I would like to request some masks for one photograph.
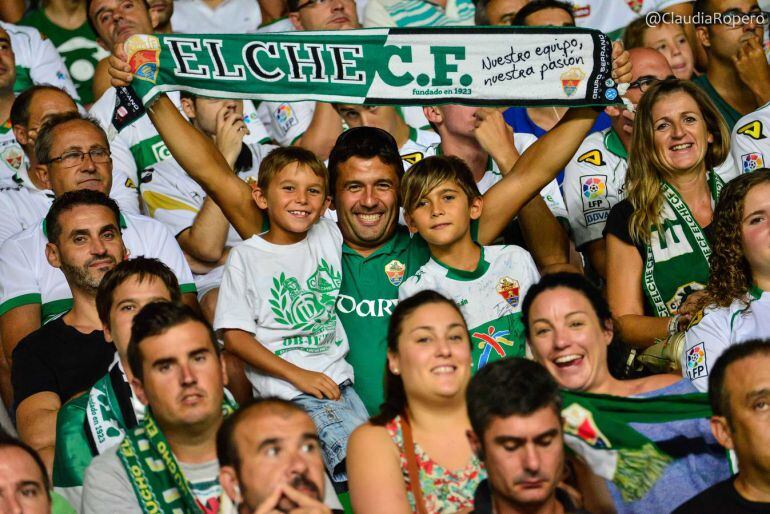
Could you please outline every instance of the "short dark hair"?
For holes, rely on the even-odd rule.
[[[518,11],[511,24],[515,26],[524,26],[526,18],[535,13],[547,9],[560,9],[568,13],[574,25],[575,21],[574,12],[572,7],[569,3],[558,0],[534,0],[524,6]]]
[[[71,98],[69,94],[64,90],[58,87],[46,84],[34,85],[26,89],[16,97],[12,105],[10,115],[10,120],[12,125],[28,126],[31,105],[35,95],[41,91],[50,91],[59,92]],[[75,103],[73,98],[73,103]]]
[[[103,138],[109,151],[109,140],[106,133],[97,120],[89,116],[85,116],[76,111],[56,114],[50,117],[40,126],[34,146],[35,159],[42,164],[50,164],[50,152],[53,145],[53,133],[58,126],[75,120],[81,120],[90,124],[96,128]]]
[[[709,26],[706,22],[707,17],[705,15],[713,13],[713,9],[712,0],[695,0],[692,4],[694,23],[697,26]]]
[[[170,294],[172,302],[181,302],[181,294],[177,278],[171,269],[158,259],[140,256],[122,261],[111,270],[105,274],[101,281],[96,294],[96,306],[100,320],[105,325],[109,325],[109,316],[114,300],[113,296],[115,289],[121,285],[130,278],[136,276],[139,283],[154,278],[161,281],[166,287]]]
[[[718,416],[724,416],[729,422],[731,418],[729,392],[725,390],[724,384],[728,369],[730,365],[740,360],[757,355],[770,355],[770,340],[755,339],[729,346],[719,357],[714,364],[708,377],[708,394],[713,413]]]
[[[288,8],[288,12],[291,13],[298,12],[298,7],[300,3],[300,0],[287,0]]]
[[[120,212],[117,203],[103,193],[97,191],[84,189],[67,192],[54,200],[45,218],[45,231],[49,242],[54,243],[58,242],[62,230],[59,221],[61,214],[77,206],[84,205],[102,206],[111,210],[115,218],[116,227],[120,230]]]
[[[307,414],[305,410],[296,403],[276,397],[251,398],[240,406],[238,410],[226,418],[222,423],[217,433],[216,442],[217,455],[220,466],[230,466],[234,468],[239,475],[240,472],[241,460],[234,434],[239,424],[247,417],[248,413],[255,409],[264,407],[275,406],[287,410]]]
[[[330,154],[328,162],[329,182],[329,195],[334,197],[339,170],[339,165],[354,157],[369,159],[377,157],[385,164],[393,167],[400,181],[404,173],[403,164],[396,141],[391,134],[384,130],[373,127],[355,127],[343,132],[338,138]]]
[[[467,408],[472,428],[480,440],[494,418],[506,418],[512,416],[528,416],[545,407],[552,407],[556,415],[560,416],[562,402],[557,383],[545,368],[539,363],[526,359],[512,357],[489,363],[478,371],[471,380],[466,392]]]
[[[0,429],[0,449],[7,448],[18,448],[30,456],[35,463],[41,475],[42,480],[46,493],[50,500],[51,494],[51,483],[45,466],[42,460],[36,451],[24,442],[13,437]]]
[[[147,338],[163,334],[174,327],[190,321],[202,324],[207,330],[216,355],[219,356],[221,351],[215,334],[209,322],[200,314],[185,304],[169,302],[154,302],[144,306],[134,318],[132,322],[131,338],[127,350],[127,355],[129,366],[134,376],[139,380],[143,381],[143,360],[140,343]]]

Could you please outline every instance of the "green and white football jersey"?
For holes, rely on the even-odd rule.
[[[173,158],[169,158],[147,169],[141,191],[145,207],[151,217],[161,222],[176,236],[192,226],[207,194],[201,186],[191,178]],[[252,167],[237,174],[247,182],[256,182],[260,163],[269,152],[277,147],[273,145],[252,144],[248,146],[252,156]],[[220,284],[224,266],[220,266],[202,275],[194,274],[196,286],[201,297]],[[232,248],[243,241],[231,225],[225,245]]]
[[[15,174],[27,165],[27,160],[23,150],[16,140],[9,119],[4,124],[0,125],[0,188],[13,187],[18,183],[14,179]]]
[[[64,62],[51,41],[43,39],[39,31],[35,28],[16,25],[0,21],[0,25],[8,32],[15,57],[17,78],[13,90],[18,94],[34,84],[49,84],[60,88],[64,90],[77,101],[79,101],[78,93],[70,77]]]
[[[369,0],[366,6],[364,21],[364,27],[412,27],[471,26],[475,24],[475,8],[472,0],[447,0],[446,4],[442,6],[423,0]]]
[[[426,130],[417,129],[410,126],[409,139],[398,149],[403,161],[404,169],[408,170],[411,166],[424,158],[426,154],[430,155],[436,151],[430,148],[440,143],[440,137],[435,132]]]
[[[50,265],[45,255],[46,238],[44,220],[9,238],[0,249],[0,315],[20,306],[34,304],[42,304],[42,318],[44,322],[69,309],[72,303],[71,291],[61,270]],[[190,269],[175,239],[162,223],[145,216],[122,213],[120,222],[123,240],[132,257],[141,256],[157,258],[166,264],[176,275],[183,293],[195,292],[195,287]]]
[[[84,105],[90,104],[94,101],[92,89],[92,81],[96,66],[99,61],[109,56],[109,53],[96,43],[96,37],[87,21],[75,30],[65,29],[52,22],[41,7],[27,13],[19,24],[37,28],[45,38],[51,41],[64,62],[75,85],[81,101]]]
[[[174,32],[182,34],[246,34],[256,32],[262,21],[261,11],[258,3],[252,0],[225,0],[216,3],[216,7],[212,7],[202,0],[175,0],[171,22]]]
[[[682,371],[684,376],[690,379],[695,387],[702,392],[708,392],[708,376],[718,358],[728,347],[741,342],[756,339],[767,340],[770,336],[770,293],[763,291],[756,287],[752,288],[743,300],[734,300],[729,307],[707,308],[691,323],[685,334],[685,346],[682,358]]]
[[[124,187],[132,192],[138,205],[139,191],[145,178],[144,170],[172,156],[148,116],[143,116],[121,131],[110,143],[114,173],[122,173]],[[115,89],[110,87],[92,107],[90,113],[101,125],[105,130],[109,129],[115,104]],[[258,117],[251,101],[244,101],[244,120],[251,133],[243,139],[246,144],[264,142],[267,138],[267,134]],[[179,92],[168,92],[168,96],[181,112],[181,106]],[[114,196],[114,186],[110,196]],[[114,181],[118,182],[117,175]]]
[[[239,329],[254,335],[256,344],[260,344],[281,358],[304,369],[324,373],[337,384],[353,379],[353,368],[345,359],[348,349],[348,340],[335,309],[342,281],[342,235],[335,223],[323,218],[312,226],[304,240],[290,245],[275,245],[255,235],[232,250],[225,266],[213,325],[216,330]],[[289,400],[303,393],[287,381],[261,373],[247,365],[246,374],[258,396],[277,396]]]
[[[540,276],[531,255],[521,247],[511,246],[483,246],[477,269],[471,272],[452,268],[432,258],[413,276],[407,279],[399,289],[399,300],[403,300],[421,291],[434,290],[453,300],[461,310],[468,326],[472,346],[473,370],[478,370],[486,364],[507,357],[525,357],[525,333],[521,318],[521,303],[530,287],[539,281]]]

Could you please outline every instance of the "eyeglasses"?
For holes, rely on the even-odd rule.
[[[297,5],[296,12],[298,12],[307,7],[324,6],[330,3],[335,0],[309,0],[301,5]],[[355,0],[338,0],[344,4],[351,4],[355,3]]]
[[[767,27],[770,23],[770,13],[759,10],[752,10],[747,13],[743,12],[738,9],[732,9],[722,13],[716,13],[713,18],[715,25],[722,25],[729,29],[742,28],[751,23],[761,27]]]
[[[628,89],[633,89],[638,88],[642,94],[653,85],[657,83],[663,81],[656,77],[647,75],[641,77],[634,81],[629,84]],[[673,75],[666,77],[664,80],[674,79],[675,77]]]
[[[47,163],[48,164],[59,161],[63,167],[67,168],[76,166],[80,164],[84,161],[86,155],[88,155],[93,163],[97,164],[108,163],[111,159],[110,152],[105,148],[97,147],[85,152],[74,150],[65,152],[61,156],[49,159]]]

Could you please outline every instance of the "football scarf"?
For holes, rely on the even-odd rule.
[[[709,276],[709,258],[711,251],[709,243],[683,199],[671,185],[663,180],[661,187],[664,200],[660,225],[651,229],[650,243],[645,246],[645,257],[643,277],[643,289],[650,305],[654,307],[656,316],[666,317],[675,315],[685,298],[694,291],[704,288]],[[724,183],[715,172],[710,171],[708,175],[709,190],[715,203],[718,198]],[[665,233],[660,236],[660,229]]]
[[[169,444],[157,425],[149,408],[140,426],[127,432],[123,441],[120,445],[117,453],[123,465],[144,514],[183,512],[187,514],[204,513],[203,509],[191,491],[190,485],[171,451]],[[237,405],[225,394],[222,407],[222,414],[226,417],[237,409]]]
[[[611,40],[600,31],[578,28],[481,27],[477,28],[362,29],[345,31],[269,33],[242,35],[136,35],[125,41],[126,54],[135,76],[131,88],[119,88],[113,120],[114,127],[119,130],[142,115],[142,104],[148,105],[162,92],[180,90],[216,98],[238,98],[285,102],[312,100],[327,102],[386,105],[425,105],[451,103],[474,105],[548,105],[575,106],[612,104],[619,96],[618,86],[611,77],[612,61]]]
[[[564,422],[565,442],[570,449],[584,458],[594,473],[615,483],[625,503],[642,499],[662,475],[668,465],[678,458],[662,449],[654,442],[633,428],[630,423],[649,424],[662,423],[711,417],[712,413],[707,394],[699,393],[642,398],[630,398],[569,391],[562,391],[563,402],[562,415]]]

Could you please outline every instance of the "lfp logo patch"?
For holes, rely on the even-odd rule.
[[[496,289],[497,291],[512,308],[516,308],[519,303],[519,293],[520,287],[518,281],[506,276],[499,279]]]
[[[156,84],[159,66],[159,60],[161,48],[158,38],[154,36],[143,36],[135,36],[126,41],[126,52],[129,56],[129,63],[134,74],[138,78]]]
[[[692,380],[706,376],[708,376],[708,372],[705,349],[705,343],[701,342],[686,351],[686,370],[688,377]]]
[[[405,271],[405,265],[397,260],[393,260],[387,264],[384,269],[390,283],[394,286],[398,287],[402,283]]]
[[[606,197],[606,185],[603,178],[596,176],[592,176],[582,181],[582,193],[585,198],[591,200]]]
[[[754,153],[745,154],[741,156],[742,168],[742,172],[747,173],[752,172],[760,168],[764,167],[764,163],[763,154],[758,152],[752,152]]]

